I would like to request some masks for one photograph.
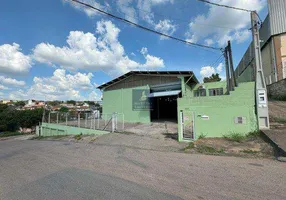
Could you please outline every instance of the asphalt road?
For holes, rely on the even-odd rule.
[[[161,151],[148,150],[129,146],[99,143],[92,144],[74,143],[54,141],[23,141],[12,139],[10,140],[0,141],[0,200],[7,200],[19,199],[23,200],[46,199],[53,200],[64,199],[112,199],[116,200],[141,199],[220,199],[282,199],[286,199],[286,163],[265,159],[250,159],[189,154]]]

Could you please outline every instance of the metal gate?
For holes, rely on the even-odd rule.
[[[195,117],[194,112],[190,111],[182,111],[181,109],[180,114],[181,131],[183,139],[184,140],[191,140],[195,139],[195,121],[194,122]]]

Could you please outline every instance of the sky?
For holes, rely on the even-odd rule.
[[[101,99],[101,93],[96,87],[132,70],[193,71],[199,80],[214,73],[219,73],[221,77],[225,78],[224,60],[220,51],[192,46],[145,31],[134,26],[129,25],[67,0],[32,0],[26,1],[10,0],[1,2],[0,13],[0,99],[25,100],[29,99],[46,100],[85,100],[96,101]],[[196,0],[81,0],[81,1],[154,30],[192,42],[219,48],[224,47],[229,39],[232,44],[233,58],[236,67],[251,42],[250,21],[250,14],[246,12],[223,8],[203,3]],[[258,11],[263,20],[267,14],[267,0],[212,0],[212,2]]]

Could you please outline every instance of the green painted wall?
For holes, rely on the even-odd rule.
[[[255,86],[254,82],[240,83],[239,87],[234,90],[236,91],[231,91],[229,95],[215,96],[197,97],[193,97],[192,91],[188,91],[186,96],[178,99],[178,116],[180,116],[180,111],[182,110],[186,119],[185,123],[191,123],[188,121],[192,120],[192,113],[194,113],[194,119],[195,125],[194,130],[196,139],[201,135],[206,135],[206,137],[221,137],[224,135],[232,132],[246,134],[253,131],[257,130],[257,121],[255,113],[255,98],[254,94]],[[204,83],[206,89],[211,88],[216,88],[219,86],[226,87],[226,82],[219,82],[215,83]],[[246,117],[246,124],[235,124],[235,117]],[[183,135],[182,135],[180,123],[178,125],[179,137],[179,141],[183,141]],[[200,117],[203,115],[209,116],[209,120],[205,120]],[[193,89],[195,89],[200,85],[198,85]]]
[[[40,126],[40,135],[43,136],[47,136],[66,135],[76,135],[80,134],[87,135],[97,134],[100,135],[109,133],[108,131],[104,131],[98,130],[88,129],[75,127],[67,126],[56,124],[42,123]]]
[[[114,90],[107,91],[103,91],[103,113],[108,114],[115,112],[124,114],[124,120],[127,122],[135,122],[150,123],[151,121],[150,116],[150,112],[149,110],[145,111],[134,111],[132,107],[132,90],[135,89],[150,89],[148,85],[145,85],[147,86],[131,88]]]
[[[246,68],[242,74],[237,78],[237,82],[239,83],[248,82],[253,82],[254,80],[254,70],[251,64],[250,66]]]

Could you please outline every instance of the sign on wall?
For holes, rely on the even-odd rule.
[[[132,92],[132,105],[133,110],[138,110],[136,111],[145,110],[150,110],[152,109],[152,105],[151,101],[149,97],[150,93],[149,89],[133,89]]]

